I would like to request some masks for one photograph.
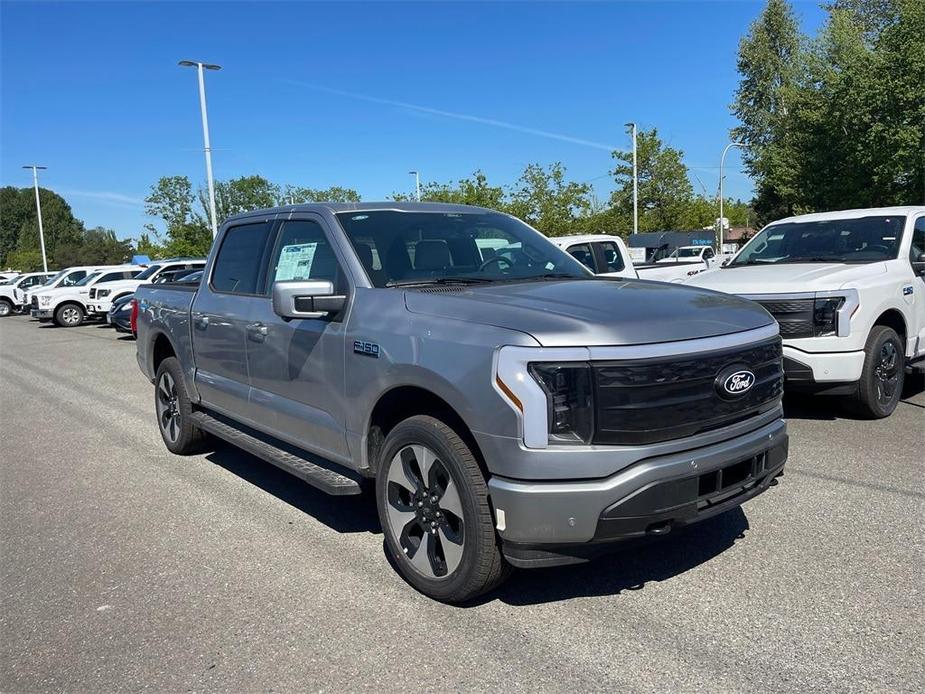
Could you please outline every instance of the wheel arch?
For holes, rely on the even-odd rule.
[[[891,328],[896,331],[899,336],[903,346],[904,354],[908,351],[908,331],[905,317],[901,311],[895,308],[890,308],[881,312],[872,324],[872,328],[878,326],[883,326]]]

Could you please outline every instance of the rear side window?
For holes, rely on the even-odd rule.
[[[252,224],[246,224],[229,228],[224,237],[216,259],[211,279],[211,286],[215,291],[242,294],[256,294],[262,259],[270,228],[270,221]]]
[[[601,255],[604,265],[602,272],[619,272],[625,269],[625,263],[617,245],[613,242],[609,241],[605,241],[598,244]]]

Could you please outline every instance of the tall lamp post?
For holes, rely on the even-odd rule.
[[[178,65],[188,67],[196,67],[198,72],[198,78],[202,124],[204,141],[204,147],[211,219],[213,238],[217,235],[217,227],[215,194],[212,167],[211,150],[208,123],[205,89],[204,70],[220,70],[221,66],[214,64],[208,64],[196,61],[182,60]]]
[[[408,172],[410,176],[411,175],[415,176],[415,181],[416,201],[420,202],[421,198],[420,178],[418,170],[413,170]]]
[[[46,170],[48,167],[33,164],[31,165],[25,165],[21,168],[32,170],[36,202],[38,223],[40,242],[43,264],[43,271],[47,273],[48,269],[44,238],[43,222],[40,201],[37,170]]]
[[[729,149],[733,147],[745,147],[745,144],[740,142],[731,142],[724,148],[722,153],[719,174],[719,213],[717,243],[717,253],[722,254],[723,236],[723,212],[724,200],[723,185],[724,175],[723,171],[724,167],[724,160]]]
[[[633,169],[633,234],[638,233],[638,182],[637,159],[637,126],[635,122],[627,122],[624,127],[631,129],[632,139]]]

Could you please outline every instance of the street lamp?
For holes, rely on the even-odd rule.
[[[724,200],[723,196],[724,162],[728,150],[733,147],[745,148],[745,144],[740,142],[730,142],[722,151],[719,175],[719,212],[717,244],[717,252],[722,255],[723,235],[723,210]]]
[[[408,172],[410,176],[411,175],[415,175],[416,193],[416,199],[419,203],[421,199],[420,177],[418,171],[413,170]]]
[[[40,242],[43,264],[43,271],[47,273],[48,269],[44,238],[43,223],[39,192],[38,177],[37,170],[47,170],[47,167],[33,164],[34,165],[25,165],[21,168],[32,170],[36,202],[38,223]]]
[[[186,60],[181,60],[178,65],[197,68],[202,122],[208,187],[213,238],[217,235],[217,226],[215,196],[212,168],[211,152],[205,91],[204,70],[221,70],[219,65]]]
[[[633,146],[632,150],[633,154],[633,234],[638,233],[638,183],[637,160],[637,126],[635,122],[627,122],[624,127],[631,129]]]

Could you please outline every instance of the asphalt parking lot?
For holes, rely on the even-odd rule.
[[[167,453],[154,426],[152,389],[135,365],[134,342],[98,324],[58,330],[19,316],[0,320],[0,398],[3,413],[0,476],[0,599],[0,691],[63,691],[448,690],[672,692],[914,692],[925,687],[925,389],[918,378],[891,419],[876,422],[845,418],[836,400],[787,400],[792,447],[782,484],[743,507],[650,547],[580,566],[518,573],[499,591],[470,608],[442,606],[412,591],[387,564],[371,496],[330,498],[247,454],[221,444],[207,455],[182,458]]]

